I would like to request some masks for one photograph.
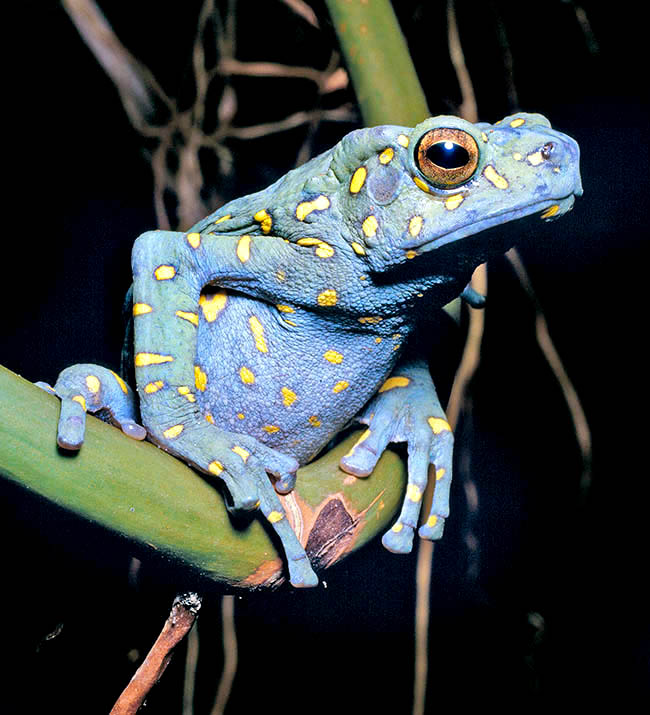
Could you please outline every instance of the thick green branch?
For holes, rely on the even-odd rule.
[[[94,418],[88,418],[86,443],[77,455],[64,454],[57,448],[55,435],[59,409],[57,399],[0,366],[0,474],[60,506],[132,540],[141,549],[151,548],[183,563],[208,578],[223,584],[251,588],[276,584],[283,573],[281,557],[260,521],[255,518],[246,529],[234,529],[221,496],[212,482],[149,443],[130,440],[118,430]],[[298,488],[285,500],[285,507],[317,568],[327,566],[351,552],[388,527],[398,507],[405,483],[404,469],[397,455],[386,452],[370,479],[357,479],[338,470],[338,459],[349,446],[349,440],[298,473]]]

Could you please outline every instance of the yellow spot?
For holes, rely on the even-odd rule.
[[[429,194],[430,190],[428,186],[423,180],[416,176],[413,179],[414,183],[423,191]]]
[[[160,281],[165,280],[169,280],[173,278],[176,274],[176,270],[173,266],[169,265],[160,265],[154,272],[155,278]]]
[[[422,228],[423,222],[423,218],[420,216],[414,216],[410,219],[408,229],[411,236],[414,237],[418,236]]]
[[[464,200],[464,196],[461,194],[456,194],[448,197],[445,201],[445,208],[450,211],[456,209],[461,205]]]
[[[152,394],[163,388],[164,384],[162,380],[157,381],[148,383],[144,388],[144,391],[148,394]]]
[[[265,209],[259,211],[254,215],[254,219],[261,224],[261,228],[263,233],[267,234],[270,232],[272,225],[272,219]]]
[[[343,355],[335,350],[329,350],[324,353],[323,357],[331,363],[336,364],[340,364],[343,360]]]
[[[417,255],[417,251],[413,250],[408,250],[405,255],[407,259],[411,259],[415,258],[418,254]]]
[[[406,135],[402,134],[401,134],[397,136],[397,141],[402,147],[407,148],[409,145],[409,139]]]
[[[244,366],[240,369],[239,373],[241,381],[245,384],[253,384],[255,381],[255,376],[250,369]]]
[[[211,424],[214,425],[215,423],[214,417],[209,413],[208,412],[205,416],[206,421]]]
[[[544,211],[540,216],[541,219],[546,219],[551,217],[555,215],[559,211],[560,207],[559,205],[555,204],[554,204]]]
[[[128,389],[127,385],[123,379],[118,374],[111,370],[111,373],[124,393],[128,395]]]
[[[192,248],[196,249],[200,246],[201,242],[201,237],[200,233],[194,232],[187,234],[186,238],[188,243]]]
[[[362,228],[363,232],[366,237],[372,237],[376,234],[378,227],[378,223],[376,218],[374,215],[370,215],[363,221]]]
[[[270,434],[280,431],[279,427],[275,425],[266,425],[261,428],[265,431]]]
[[[281,392],[283,399],[283,404],[288,407],[294,403],[297,398],[297,394],[287,387],[282,387]]]
[[[303,246],[316,246],[315,254],[322,258],[328,258],[334,255],[334,248],[327,243],[317,238],[305,237],[306,238],[301,238],[296,241],[297,244]]]
[[[85,398],[81,395],[76,395],[71,398],[71,399],[79,404],[80,404],[84,411],[86,411],[86,403]]]
[[[174,361],[174,356],[143,352],[141,353],[137,353],[135,357],[135,367],[142,367],[152,365],[156,365]]]
[[[521,153],[519,152],[513,152],[513,156],[512,154],[513,159],[517,161],[521,161],[523,157]]]
[[[378,344],[382,342],[382,337],[376,337],[375,340],[376,343]]]
[[[409,484],[407,488],[406,495],[409,500],[413,502],[419,502],[422,497],[422,492],[418,486],[414,484]]]
[[[316,210],[320,211],[328,209],[330,206],[330,201],[325,195],[321,195],[311,201],[301,202],[296,209],[296,217],[302,222],[312,211]]]
[[[491,165],[487,165],[483,171],[484,177],[498,189],[507,189],[509,185],[507,180],[497,172],[495,168]]]
[[[247,235],[243,235],[239,240],[237,245],[236,252],[237,256],[242,263],[244,263],[248,261],[250,257],[251,237]]]
[[[429,417],[427,421],[433,432],[437,435],[443,432],[452,430],[449,424],[445,419],[433,417]]]
[[[264,330],[262,325],[258,318],[254,316],[249,318],[249,325],[254,338],[256,349],[261,352],[266,353],[269,351],[268,350],[264,335]]]
[[[520,126],[524,125],[526,120],[522,118],[516,118],[510,122],[510,126],[514,128],[520,127]]]
[[[136,316],[151,313],[153,309],[149,304],[143,303],[134,303],[133,308],[133,315]]]
[[[532,153],[527,156],[527,161],[533,166],[537,166],[542,163],[544,160],[540,150]]]
[[[216,225],[220,223],[230,219],[232,217],[231,214],[227,214],[219,218],[216,221],[215,220],[213,225]]]
[[[333,289],[326,289],[318,295],[317,300],[318,305],[325,307],[330,306],[336,305],[337,301],[337,292]]]
[[[208,471],[214,475],[219,476],[224,470],[223,465],[218,461],[212,461],[208,466]]]
[[[284,313],[295,313],[294,309],[291,306],[279,304],[277,305],[276,306],[277,310]]]
[[[321,422],[317,416],[315,415],[311,415],[308,419],[309,424],[314,427],[318,427],[321,426]]]
[[[354,173],[350,181],[349,189],[350,193],[355,194],[359,192],[363,186],[365,182],[367,175],[367,171],[365,167],[358,167]]]
[[[410,383],[410,379],[406,377],[402,376],[395,376],[387,379],[380,388],[378,392],[380,393],[396,388],[407,387]]]
[[[175,315],[191,323],[196,326],[198,326],[199,320],[198,314],[191,312],[184,311],[178,310]]]
[[[282,513],[275,510],[274,510],[269,513],[269,514],[267,518],[270,523],[276,523],[282,520],[284,517]]]
[[[163,436],[168,439],[172,439],[177,437],[181,434],[184,429],[184,425],[180,424],[177,424],[163,431]]]
[[[278,270],[275,275],[276,275],[276,279],[280,282],[284,282],[286,279],[286,275],[285,271],[282,270]]]
[[[245,419],[245,414],[240,412],[236,414],[237,418],[241,420]]]
[[[481,137],[483,142],[487,143],[488,141],[488,137],[486,133],[485,132],[481,132]]]
[[[208,379],[207,374],[202,370],[200,366],[194,365],[194,371],[195,385],[198,390],[202,392],[206,390]]]
[[[357,242],[353,242],[352,241],[351,246],[354,252],[358,255],[366,255],[366,251],[365,249],[362,245]]]
[[[318,245],[315,251],[316,255],[322,258],[328,258],[333,256],[335,251],[332,246],[325,242],[321,241]]]
[[[359,317],[358,322],[362,324],[376,324],[382,321],[383,319],[382,317],[378,316],[365,316],[360,318]]]
[[[437,524],[438,518],[436,515],[431,515],[428,519],[426,523],[426,527],[432,528]]]
[[[86,386],[91,393],[95,394],[100,391],[101,384],[99,380],[96,376],[92,375],[88,375],[85,379]]]
[[[178,393],[186,398],[190,402],[195,402],[196,398],[191,392],[189,386],[179,386],[177,389]]]
[[[335,393],[339,393],[348,388],[350,384],[346,381],[343,380],[336,383],[333,388],[333,392]]]
[[[221,290],[210,294],[202,294],[199,298],[199,305],[207,322],[214,322],[219,314],[225,307],[228,297],[226,290]]]
[[[399,533],[401,532],[403,528],[403,524],[399,522],[397,522],[391,529],[391,531],[395,533]]]
[[[239,456],[240,456],[243,461],[246,462],[250,455],[250,452],[249,452],[245,449],[237,445],[233,447],[231,451],[235,453]]]
[[[394,151],[391,147],[387,147],[379,156],[379,162],[384,165],[388,164],[392,160],[394,156]]]
[[[436,481],[438,481],[443,478],[446,472],[445,468],[441,468],[436,470],[435,475]]]

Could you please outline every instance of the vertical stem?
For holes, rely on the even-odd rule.
[[[227,595],[222,597],[222,624],[224,659],[223,670],[217,694],[212,710],[210,715],[222,715],[228,702],[237,668],[238,658],[238,650],[235,625],[234,610],[234,596]]]

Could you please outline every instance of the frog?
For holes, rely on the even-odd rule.
[[[258,192],[232,200],[185,231],[153,230],[138,236],[132,249],[132,308],[135,391],[115,372],[102,366],[81,363],[62,370],[52,390],[62,401],[56,439],[64,450],[77,450],[83,445],[86,413],[105,416],[131,439],[147,439],[225,487],[226,506],[232,513],[260,513],[277,535],[283,549],[290,582],[294,587],[314,587],[319,579],[287,517],[280,498],[295,487],[297,469],[319,456],[338,434],[356,424],[363,428],[351,449],[340,460],[340,469],[356,478],[367,478],[391,443],[406,444],[407,484],[399,514],[381,542],[392,553],[410,553],[416,530],[422,539],[439,540],[448,519],[454,437],[428,368],[428,345],[433,316],[458,295],[477,308],[485,301],[468,283],[476,266],[511,247],[498,230],[505,223],[526,218],[552,222],[568,212],[582,193],[578,144],[539,114],[519,112],[494,123],[471,123],[456,116],[432,116],[412,127],[386,125],[354,130],[332,147]],[[430,513],[420,518],[423,496],[430,476],[434,484]]]

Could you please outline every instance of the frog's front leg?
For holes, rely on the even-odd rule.
[[[277,477],[281,492],[293,483],[293,474],[299,465],[296,460],[264,445],[248,435],[222,431],[209,421],[198,408],[196,396],[207,387],[207,368],[197,354],[197,331],[201,289],[208,283],[229,280],[253,281],[272,267],[265,265],[273,260],[273,252],[250,252],[250,237],[228,236],[215,237],[201,234],[157,231],[144,234],[134,244],[132,263],[134,279],[135,367],[142,419],[151,438],[163,448],[204,472],[222,478],[229,492],[231,500],[230,508],[236,510],[260,509],[280,538],[287,557],[291,583],[295,586],[314,586],[318,582],[304,551],[291,527],[267,472]]]
[[[435,488],[431,510],[427,522],[418,529],[421,537],[434,540],[442,536],[445,520],[449,512],[449,494],[452,474],[453,434],[442,409],[427,367],[423,360],[405,360],[384,383],[358,419],[368,427],[350,451],[341,460],[341,469],[360,477],[369,475],[382,453],[391,442],[406,442],[408,453],[408,485],[400,515],[391,530],[384,535],[382,542],[388,550],[398,553],[409,553],[412,547],[414,531],[417,527],[423,494],[427,484],[430,465],[435,465]]]

